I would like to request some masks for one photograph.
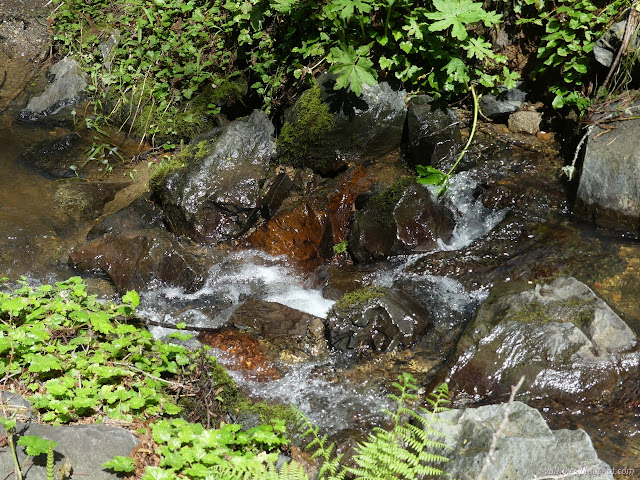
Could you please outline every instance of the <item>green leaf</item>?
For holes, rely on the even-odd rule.
[[[350,88],[358,96],[362,94],[364,84],[373,85],[377,84],[376,77],[376,71],[372,68],[373,63],[368,57],[369,52],[367,47],[361,47],[356,51],[351,45],[345,48],[341,48],[335,47],[330,50],[330,60],[332,64],[329,71],[337,74],[338,78],[336,82],[335,89],[343,89]]]
[[[25,452],[30,456],[36,456],[48,452],[49,448],[56,448],[58,444],[57,442],[51,440],[43,439],[42,437],[35,435],[22,435],[18,440],[17,444],[25,447]]]
[[[449,179],[446,173],[442,171],[431,166],[427,166],[417,165],[416,170],[418,174],[417,182],[421,184],[434,185],[442,185]]]
[[[104,468],[110,469],[116,472],[133,472],[136,468],[136,464],[134,460],[130,457],[120,456],[116,456],[111,460],[100,465]]]
[[[475,23],[480,21],[487,16],[482,7],[482,3],[474,2],[470,0],[433,0],[433,4],[437,11],[426,13],[426,17],[436,21],[429,26],[429,30],[433,32],[446,30],[451,27],[451,32],[454,37],[461,41],[465,40],[468,35],[466,25]]]

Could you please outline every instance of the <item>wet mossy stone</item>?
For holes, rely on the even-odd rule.
[[[405,348],[416,342],[432,325],[431,317],[418,303],[400,291],[381,287],[368,287],[349,293],[337,302],[328,314],[326,322],[330,346],[339,351],[361,353],[368,350],[379,352],[391,351],[397,348]]]
[[[351,92],[333,90],[336,78],[328,74],[324,74],[319,77],[317,85],[303,93],[294,105],[285,115],[285,123],[279,136],[278,143],[281,163],[302,167],[307,167],[322,175],[332,176],[344,170],[350,164],[363,164],[380,157],[392,150],[400,147],[406,115],[405,91],[395,91],[386,83],[365,87],[362,95],[358,98]]]
[[[332,143],[328,136],[334,126],[333,116],[329,111],[329,106],[323,101],[320,87],[316,85],[303,93],[287,115],[278,139],[279,159],[280,163],[298,167],[307,167],[319,172],[325,172],[332,171],[334,167],[330,163],[330,158],[323,152],[330,149]]]
[[[432,196],[429,190],[424,186],[416,184],[414,178],[410,177],[398,180],[377,195],[370,197],[364,207],[354,215],[349,241],[349,248],[355,260],[362,262],[383,259],[390,256],[434,249],[438,244],[439,239],[446,241],[450,239],[455,225],[453,214],[445,206]]]

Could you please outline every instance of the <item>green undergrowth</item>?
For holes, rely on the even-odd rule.
[[[142,480],[215,479],[309,479],[307,472],[293,461],[276,469],[276,461],[291,448],[293,426],[300,428],[300,434],[321,467],[319,479],[336,480],[347,478],[419,479],[423,474],[441,474],[438,465],[446,460],[439,433],[434,428],[434,412],[442,411],[449,395],[444,384],[426,400],[432,405],[429,412],[417,406],[416,380],[405,373],[394,386],[399,393],[389,395],[397,404],[396,410],[387,412],[393,424],[391,432],[376,428],[365,441],[357,446],[353,464],[345,466],[334,448],[302,414],[292,407],[251,402],[238,388],[223,368],[204,350],[189,350],[182,344],[189,336],[178,332],[172,335],[175,343],[160,342],[135,320],[135,308],[140,300],[136,292],[130,291],[117,303],[102,301],[87,293],[85,284],[78,276],[51,285],[31,286],[23,279],[12,289],[6,281],[0,295],[0,359],[1,390],[18,392],[31,401],[40,421],[57,424],[80,421],[84,423],[118,420],[149,434],[154,461],[152,465],[140,458],[116,457],[102,466],[116,472],[133,475],[136,470]],[[55,445],[47,440],[21,437],[16,444],[28,447],[32,455],[41,453],[46,445],[52,470]],[[244,413],[259,417],[259,423],[250,428],[228,422]],[[3,422],[15,429],[14,418],[6,418]],[[35,453],[34,442],[42,447]]]
[[[342,298],[338,299],[332,309],[333,310],[338,310],[343,311],[358,307],[370,301],[384,297],[386,291],[384,287],[374,286],[369,286],[367,287],[361,288],[345,294]]]

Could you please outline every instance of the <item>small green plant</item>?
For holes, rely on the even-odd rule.
[[[333,251],[338,255],[342,255],[347,254],[348,243],[347,239],[343,241],[338,243],[333,246]]]

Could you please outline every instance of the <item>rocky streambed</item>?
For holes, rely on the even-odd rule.
[[[426,390],[448,380],[454,407],[468,407],[467,413],[450,414],[463,433],[456,431],[456,474],[464,478],[465,461],[477,469],[500,414],[500,407],[487,407],[507,400],[511,386],[524,376],[509,437],[524,439],[502,449],[507,452],[537,444],[542,449],[531,458],[550,459],[544,452],[567,446],[547,467],[568,469],[591,468],[640,468],[638,410],[640,310],[638,306],[640,254],[632,219],[636,218],[633,175],[609,186],[582,186],[575,217],[573,188],[560,174],[565,163],[552,135],[537,135],[524,109],[507,127],[497,122],[482,124],[446,193],[437,198],[429,188],[415,183],[416,164],[451,167],[469,131],[466,118],[425,96],[411,99],[384,84],[367,89],[350,113],[330,112],[333,126],[304,146],[305,155],[285,164],[272,121],[261,111],[227,122],[194,141],[169,164],[160,155],[120,167],[108,175],[91,163],[75,171],[91,141],[74,129],[66,99],[47,108],[41,117],[9,110],[0,127],[1,143],[7,145],[0,159],[0,261],[6,276],[26,275],[33,282],[54,280],[78,272],[106,296],[136,288],[143,298],[139,312],[159,337],[182,323],[203,343],[211,345],[241,383],[256,396],[297,404],[346,448],[360,432],[378,421],[388,388],[400,372],[411,372]],[[623,184],[626,201],[612,206],[593,192],[614,188]],[[296,129],[304,95],[284,119]],[[496,478],[507,478],[510,466],[495,462]],[[635,166],[636,158],[620,149],[621,162]],[[593,136],[589,151],[598,152],[597,141],[613,139]],[[550,429],[584,429],[584,433],[552,433]],[[525,475],[545,475],[530,464]],[[527,118],[527,128],[516,127],[518,116]],[[164,169],[163,176],[156,175],[147,188],[149,174]]]

